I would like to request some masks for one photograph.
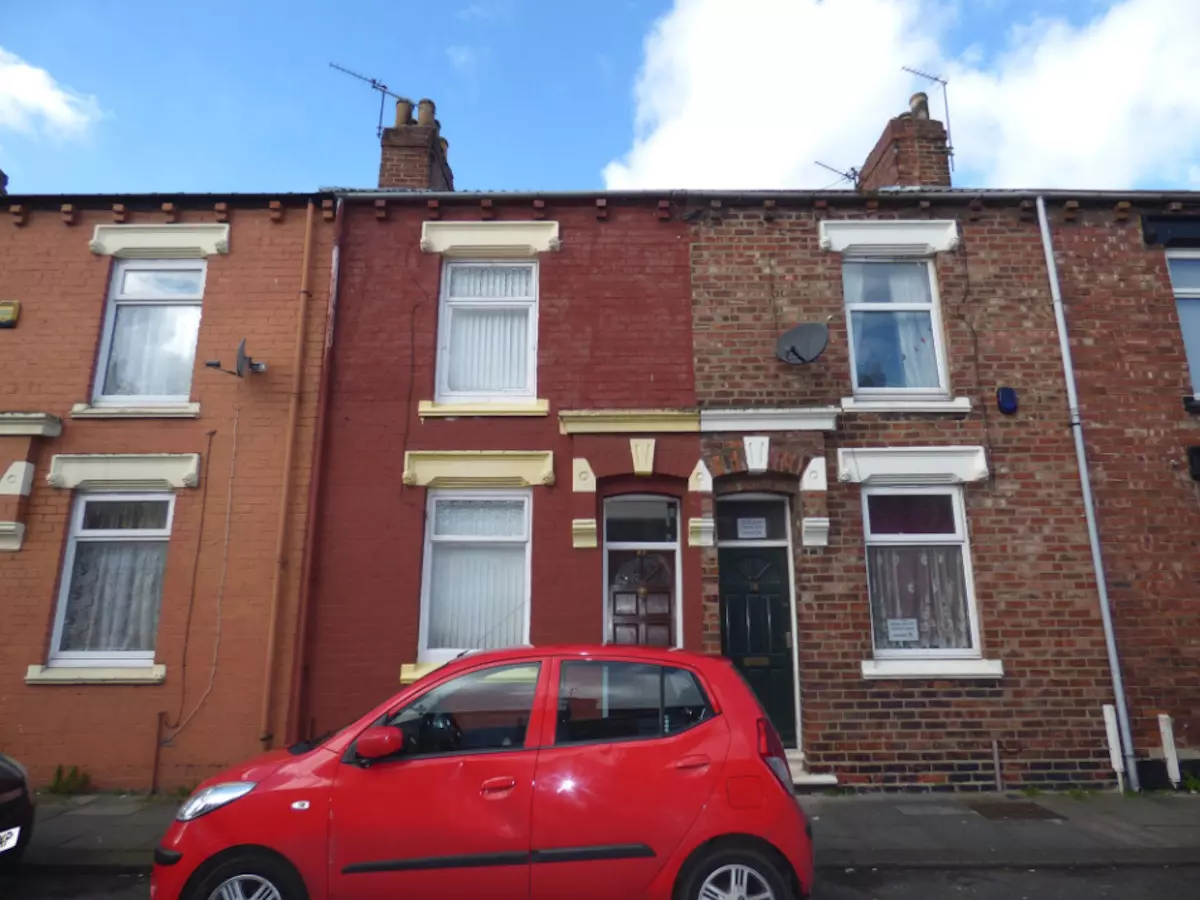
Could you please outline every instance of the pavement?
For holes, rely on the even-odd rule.
[[[797,798],[812,820],[818,866],[824,869],[964,869],[1185,866],[1200,866],[1200,796],[1184,794],[1119,795],[1111,792],[1084,795],[1046,794],[1030,797],[1014,794],[935,794],[803,795]],[[28,868],[65,871],[138,873],[149,868],[154,847],[171,822],[180,800],[132,795],[97,795],[66,798],[40,797],[33,841],[25,855]]]

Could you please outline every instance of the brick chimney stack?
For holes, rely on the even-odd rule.
[[[5,195],[7,191],[8,176],[0,169],[0,195]]]
[[[951,185],[949,160],[950,149],[944,124],[930,118],[927,94],[915,93],[910,100],[910,110],[890,120],[862,167],[859,180],[859,191],[874,191],[883,187],[898,186],[947,187]]]
[[[417,105],[417,118],[413,120],[413,104],[408,99],[397,100],[395,125],[384,130],[381,140],[381,155],[378,186],[382,188],[408,188],[418,190],[453,190],[453,174],[447,161],[448,142],[440,136],[440,125],[435,116],[435,107],[432,100],[422,99]]]

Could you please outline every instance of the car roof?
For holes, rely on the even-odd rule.
[[[481,662],[501,662],[526,660],[551,656],[607,659],[612,658],[642,660],[646,662],[672,665],[684,662],[698,664],[712,661],[714,656],[676,648],[660,648],[630,645],[569,644],[542,646],[524,646],[484,651],[469,651],[446,665],[451,666],[460,663],[475,665]]]

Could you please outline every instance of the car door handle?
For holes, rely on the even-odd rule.
[[[480,790],[483,794],[507,791],[515,788],[516,784],[515,778],[508,776],[501,776],[485,780],[482,784]]]
[[[702,768],[709,765],[711,761],[708,756],[701,754],[696,754],[683,757],[674,763],[677,769],[693,769]]]

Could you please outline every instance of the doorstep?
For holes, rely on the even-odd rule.
[[[838,785],[838,777],[834,774],[815,774],[807,771],[805,756],[801,750],[789,749],[785,751],[794,785],[798,787],[826,787]]]

